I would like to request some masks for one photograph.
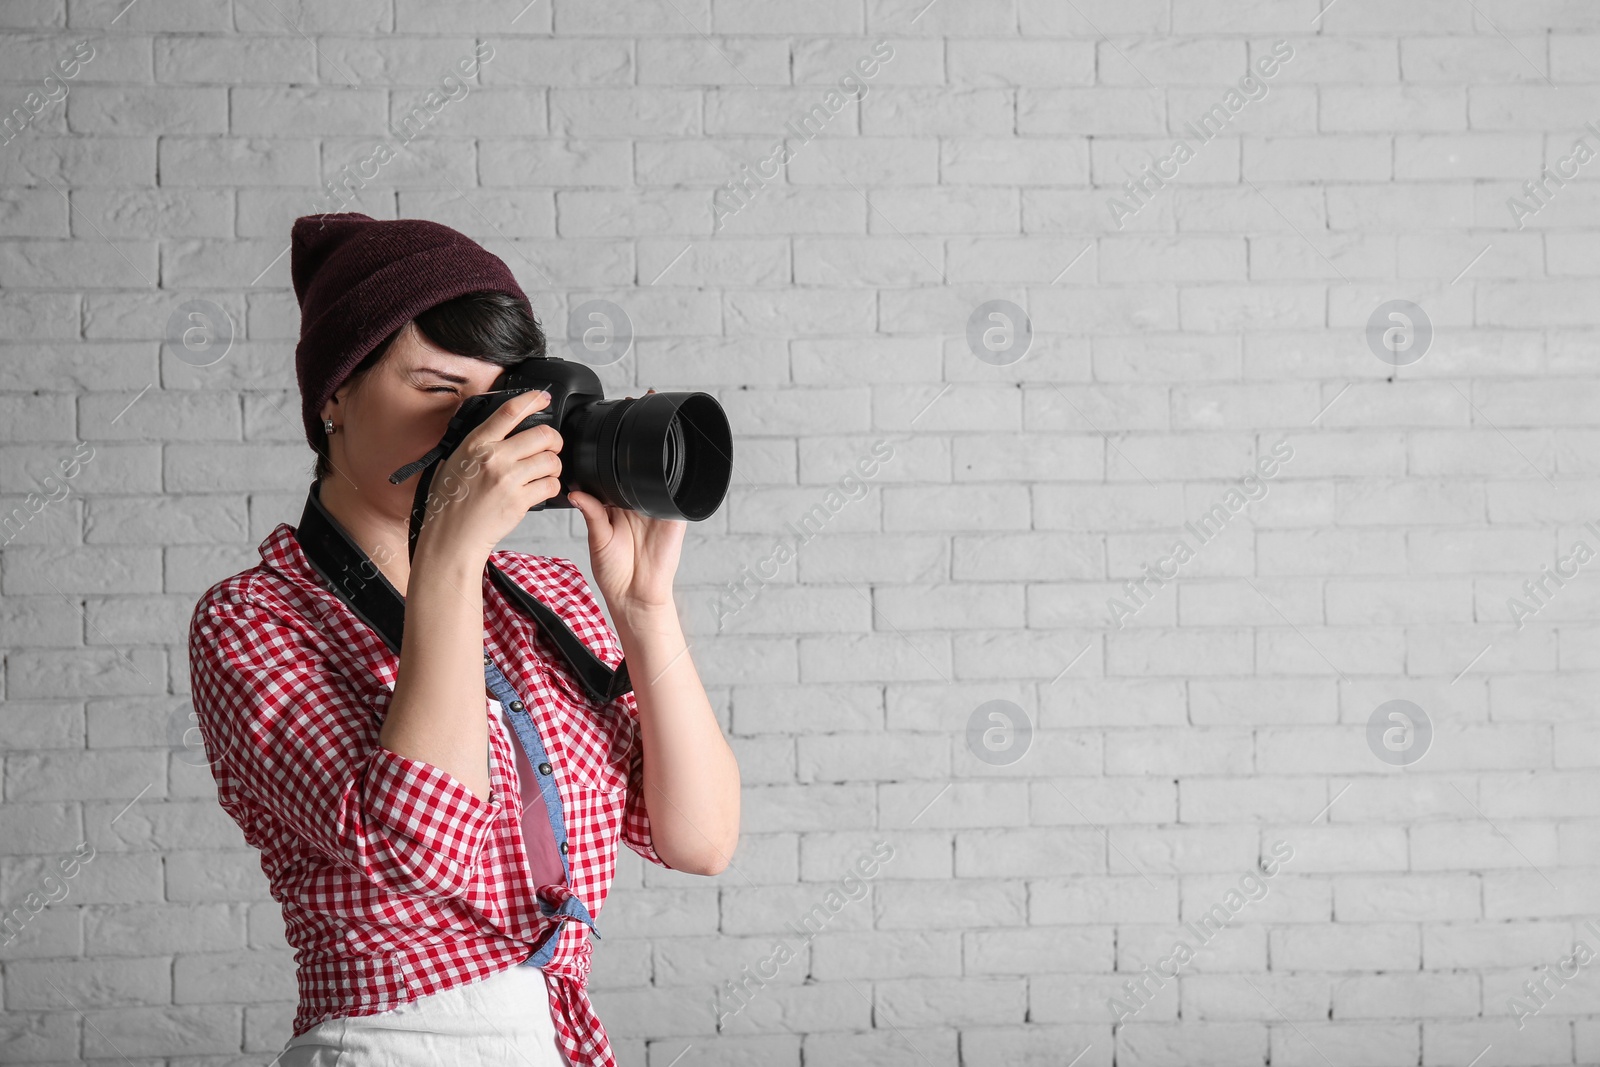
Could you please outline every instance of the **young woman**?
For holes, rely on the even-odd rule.
[[[505,365],[545,351],[529,302],[500,260],[460,233],[434,223],[343,215],[300,218],[293,229],[292,272],[303,319],[296,361],[307,438],[318,458],[305,514],[318,507],[370,560],[370,575],[405,597],[404,638],[399,656],[325,583],[287,522],[260,543],[262,563],[211,586],[193,612],[189,641],[193,703],[223,805],[260,857],[296,956],[299,1006],[279,1067],[420,1063],[613,1066],[612,1047],[584,989],[619,839],[659,866],[712,876],[725,868],[737,842],[739,773],[687,651],[671,589],[687,522],[652,519],[574,490],[568,496],[585,518],[592,571],[616,626],[609,626],[579,568],[569,560],[495,549],[534,506],[559,492],[561,435],[550,425],[511,434],[520,419],[549,402],[543,393],[521,394],[499,407],[438,467],[413,557],[407,530],[416,481],[391,484],[387,475],[430,451],[465,397],[489,390]],[[608,667],[625,658],[633,691],[602,703],[587,695],[554,645],[489,579],[490,563],[551,608]]]

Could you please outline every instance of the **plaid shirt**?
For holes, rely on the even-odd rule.
[[[213,585],[199,601],[191,620],[189,650],[193,705],[223,806],[257,850],[296,954],[299,1000],[294,1036],[329,1018],[372,1014],[527,963],[543,968],[559,1040],[570,1062],[581,1067],[615,1067],[610,1043],[585,991],[593,947],[588,937],[614,876],[617,837],[652,863],[668,866],[654,850],[642,789],[642,753],[635,696],[631,691],[603,706],[590,701],[554,646],[484,575],[486,683],[529,715],[545,751],[536,755],[552,827],[571,872],[567,884],[536,885],[525,850],[514,748],[517,742],[483,699],[490,726],[491,796],[481,799],[441,768],[385,750],[377,740],[399,668],[399,657],[320,581],[288,523],[280,523],[260,545],[262,564]],[[612,667],[622,658],[621,647],[577,566],[567,559],[496,550],[490,560],[562,616],[574,633]]]

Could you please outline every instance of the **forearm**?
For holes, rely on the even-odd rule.
[[[617,614],[615,621],[636,698],[642,733],[644,790],[654,848],[674,869],[715,875],[727,866],[738,842],[740,782],[736,759],[726,742],[689,653],[674,605],[663,608]]]
[[[419,542],[408,582],[405,626],[398,680],[378,741],[392,752],[429,763],[449,773],[482,799],[490,796],[489,739],[483,666],[483,564],[468,556],[430,554],[425,539]]]

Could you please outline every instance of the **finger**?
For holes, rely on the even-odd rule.
[[[515,441],[518,436],[511,432],[525,417],[548,404],[550,398],[541,390],[530,390],[507,399],[463,437],[462,447],[468,455],[475,456],[479,462],[487,460],[491,452],[499,451],[508,438]]]
[[[514,396],[503,402],[463,437],[457,452],[474,458],[474,462],[484,462],[496,448],[522,419],[550,402],[548,396],[539,390],[531,390]]]
[[[531,486],[542,479],[553,478],[557,483],[556,493],[560,491],[559,486],[562,473],[562,465],[558,456],[549,451],[541,451],[519,461],[516,466],[516,473],[521,479],[524,486]]]
[[[519,413],[501,437],[502,445],[501,450],[515,463],[522,464],[542,453],[559,453],[563,447],[564,441],[559,431],[550,422],[543,422],[516,433],[510,432],[521,419],[544,407],[543,403],[534,403],[530,411]],[[503,404],[501,410],[511,406],[519,397]]]
[[[547,406],[550,400],[549,394],[541,390],[532,390],[505,400],[474,432],[481,432],[491,440],[503,440],[510,436],[513,430],[526,416]]]
[[[564,440],[559,431],[550,423],[542,423],[505,439],[507,454],[519,463],[531,460],[543,453],[560,453],[564,444]]]

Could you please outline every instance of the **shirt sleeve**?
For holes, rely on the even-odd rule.
[[[386,750],[377,741],[379,726],[370,697],[364,697],[318,651],[306,630],[264,604],[236,601],[203,601],[192,618],[189,647],[193,705],[222,798],[276,821],[326,858],[357,870],[385,891],[432,898],[456,898],[465,894],[475,876],[478,857],[501,802],[500,797],[481,798],[442,768]]]

